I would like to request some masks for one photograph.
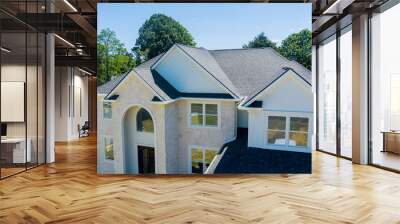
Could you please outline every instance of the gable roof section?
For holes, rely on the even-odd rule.
[[[306,79],[290,67],[283,67],[285,68],[281,69],[279,73],[273,77],[272,82],[271,80],[268,84],[254,92],[254,93],[246,98],[241,104],[242,106],[247,107],[251,107],[249,106],[253,104],[253,102],[256,102],[257,96],[258,96],[264,92],[270,87],[274,84],[280,79],[286,75],[290,71],[291,71],[300,78],[300,80],[304,81],[306,84],[311,86],[311,82],[310,81]]]
[[[185,57],[186,56],[196,64],[203,70],[210,75],[212,79],[213,79],[227,92],[232,95],[232,98],[240,98],[238,92],[236,88],[230,81],[213,57],[207,49],[191,47],[179,44],[174,44],[171,48],[150,67],[153,70],[174,50],[177,49],[184,53]]]
[[[97,87],[97,94],[102,94],[106,95],[114,89],[120,82],[120,81],[124,79],[124,77],[130,72],[127,72],[110,80],[109,81],[102,85]]]
[[[113,95],[114,91],[116,91],[120,85],[122,83],[126,80],[126,76],[127,77],[131,74],[137,75],[144,83],[146,85],[155,93],[155,95],[163,100],[167,101],[171,99],[156,85],[154,85],[154,80],[151,79],[151,75],[150,66],[161,57],[162,57],[163,53],[159,55],[141,64],[125,74],[122,78],[107,94],[105,98],[105,99],[109,99],[109,97]],[[150,75],[146,74],[150,72]]]
[[[176,99],[184,97],[187,98],[208,98],[227,99],[233,99],[233,98],[230,94],[216,93],[187,93],[178,91],[174,86],[173,86],[161,75],[156,70],[152,69],[151,72],[153,80],[155,85],[160,88],[163,92],[167,94],[170,99]]]
[[[190,47],[178,44],[177,43],[177,47],[184,51],[185,53],[197,63],[213,77],[226,89],[234,96],[238,98],[239,98],[239,92],[225,73],[214,58],[210,53],[209,51],[203,48],[198,48]]]
[[[241,96],[248,97],[253,95],[273,81],[278,76],[283,72],[285,67],[289,67],[296,71],[298,74],[310,83],[311,83],[311,72],[296,62],[288,60],[282,56],[272,48],[251,48],[247,49],[238,49],[216,50],[211,50],[210,52],[231,81],[237,88]]]
[[[293,71],[302,79],[306,82],[311,85],[311,72],[300,64],[294,61],[290,61],[271,48],[236,49],[216,50],[207,50],[203,48],[196,48],[175,44],[173,47],[180,49],[190,58],[207,72],[214,78],[227,90],[229,94],[216,93],[186,93],[180,92],[166,80],[163,76],[153,69],[165,57],[168,52],[159,55],[137,66],[131,73],[138,76],[155,94],[158,99],[162,101],[169,101],[180,98],[219,98],[223,99],[246,98],[240,105],[244,105],[248,103],[265,89],[289,70]],[[131,72],[122,75],[98,88],[98,93],[107,94],[106,98],[111,95]]]

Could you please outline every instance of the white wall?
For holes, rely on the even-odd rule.
[[[222,86],[209,74],[195,62],[184,53],[181,49],[175,47],[170,50],[166,56],[163,61],[158,64],[155,69],[173,86],[180,92],[195,93],[226,93]]]
[[[311,86],[307,84],[291,71],[290,71],[281,78],[274,83],[265,93],[260,96],[259,100],[262,99],[263,101],[263,106],[264,110],[275,111],[285,111],[308,112],[313,112],[313,96]]]
[[[248,146],[251,147],[264,148],[264,139],[266,138],[265,125],[265,112],[261,109],[251,109],[253,110],[249,110],[248,115]]]
[[[313,134],[313,95],[311,86],[300,79],[297,75],[290,71],[268,88],[265,92],[260,94],[256,99],[263,101],[263,108],[253,109],[248,109],[248,126],[248,147],[266,148],[273,149],[269,146],[266,146],[265,142],[266,136],[266,121],[267,123],[266,115],[267,111],[282,113],[282,115],[289,114],[297,115],[295,114],[308,115],[311,122],[309,126],[311,130],[310,134]],[[307,152],[311,149],[311,142],[309,149],[304,150],[304,149],[287,148],[283,150]],[[309,142],[312,139],[310,135]]]
[[[28,72],[33,70],[32,66],[25,67],[25,64],[22,65],[18,64],[3,64],[1,67],[1,82],[22,82],[26,83],[25,77],[26,73],[26,68]],[[26,122],[22,121],[23,122],[7,122],[7,133],[8,137],[25,137],[25,132]],[[27,93],[28,98],[30,98],[26,100],[29,102],[33,101],[34,96],[36,100],[36,88],[34,93]],[[32,115],[30,112],[27,116],[29,122],[33,119]],[[2,112],[4,110],[8,110],[11,108],[1,108]],[[28,125],[28,129],[32,128],[32,125]],[[22,110],[24,114],[24,107],[23,105]],[[28,131],[28,136],[29,138],[29,129]],[[36,113],[35,116],[36,119]],[[26,89],[29,90],[31,89]]]
[[[76,69],[69,67],[56,67],[55,94],[55,141],[67,141],[79,138],[78,137],[78,124],[83,125],[88,119],[88,78],[82,73]],[[81,105],[82,113],[80,113],[79,105]]]

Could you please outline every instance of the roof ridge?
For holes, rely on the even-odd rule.
[[[219,49],[215,49],[211,50],[204,47],[196,47],[188,45],[180,44],[181,43],[176,43],[176,45],[190,48],[195,49],[210,51],[222,51],[239,50],[259,50],[270,49],[274,49],[271,47],[267,47],[251,48],[233,48]]]
[[[297,63],[295,64],[299,65],[308,71],[312,72],[311,71],[301,64],[295,60],[291,60],[287,58],[282,55],[276,50],[272,48],[271,48],[273,53],[274,53],[285,60],[292,63]],[[295,70],[294,68],[291,69]]]
[[[223,51],[238,50],[261,50],[270,49],[274,49],[270,47],[263,47],[261,48],[234,48],[228,49],[230,48],[226,49],[222,49],[208,50],[211,51]]]
[[[203,47],[196,47],[188,45],[181,44],[179,43],[175,43],[175,45],[186,47],[194,49],[206,50],[209,51],[209,50]]]

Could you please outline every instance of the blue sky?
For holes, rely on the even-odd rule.
[[[264,4],[260,3],[202,4],[197,3],[187,4],[180,4],[148,3],[137,4],[129,3],[102,3],[98,5],[98,31],[105,28],[109,28],[116,32],[117,37],[123,42],[128,50],[133,47],[138,36],[138,30],[147,19],[155,13],[162,13],[173,18],[186,27],[193,37],[198,47],[204,47],[208,49],[220,49],[241,48],[242,45],[253,39],[259,33],[264,32],[272,41],[279,42],[291,33],[299,31],[305,28],[311,29],[311,4]]]

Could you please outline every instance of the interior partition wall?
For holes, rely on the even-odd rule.
[[[316,54],[317,98],[317,150],[342,157],[350,160],[352,156],[352,26],[350,24],[338,30],[334,34],[322,41],[317,46]]]
[[[370,34],[371,38],[370,45],[371,64],[370,83],[370,111],[369,115],[370,127],[370,146],[369,161],[374,165],[394,170],[400,171],[400,63],[399,59],[400,45],[400,33],[398,28],[400,19],[400,3],[382,12],[374,13],[370,19]]]
[[[45,34],[24,23],[6,12],[2,11],[0,13],[1,21],[8,21],[14,23],[11,30],[9,24],[0,23],[0,45],[1,49],[0,64],[0,91],[1,95],[0,100],[1,141],[0,148],[0,178],[2,179],[24,171],[44,163],[46,159],[45,146],[45,128],[46,124],[45,117],[45,97],[46,85],[45,80],[46,41]],[[23,11],[30,13],[37,13],[44,9],[39,6],[43,5],[43,1],[20,1],[17,6]]]

